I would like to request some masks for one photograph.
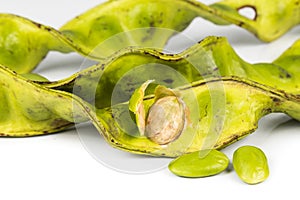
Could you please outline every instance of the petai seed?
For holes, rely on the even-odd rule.
[[[168,167],[171,172],[178,176],[185,177],[192,177],[190,178],[203,177],[212,176],[220,173],[226,169],[228,167],[229,161],[228,157],[223,153],[217,150],[214,149],[209,151],[205,157],[202,157],[202,154],[206,153],[203,151],[199,151],[188,154],[185,154],[179,157],[171,162]]]
[[[233,159],[233,166],[236,172],[240,179],[249,184],[256,184],[262,182],[268,178],[269,174],[269,169],[267,159],[263,151],[260,149],[256,147],[252,146],[244,146],[239,148],[234,152]]]
[[[185,122],[185,112],[183,103],[177,97],[173,96],[167,96],[156,101],[152,106],[149,111],[147,119],[146,124],[145,132],[147,137],[156,143],[162,145],[167,144],[177,139],[183,131]]]

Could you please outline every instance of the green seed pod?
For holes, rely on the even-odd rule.
[[[296,95],[300,94],[300,88],[298,68],[300,61],[299,51],[300,47],[300,40],[295,42],[291,47],[272,63],[265,63],[251,64],[241,59],[232,48],[225,37],[208,37],[199,43],[178,54],[172,55],[163,54],[154,50],[141,48],[131,48],[125,49],[102,61],[98,65],[92,66],[63,80],[43,85],[50,88],[74,93],[89,103],[94,103],[97,108],[103,108],[111,106],[111,102],[115,104],[129,101],[133,92],[144,82],[148,80],[155,80],[157,84],[163,85],[169,88],[174,88],[204,79],[216,77],[228,77],[235,76],[244,78]],[[112,101],[112,95],[116,88],[118,92],[115,92],[114,101]],[[145,66],[142,68],[137,68],[137,66]]]
[[[39,83],[20,76],[5,67],[1,67],[0,92],[0,109],[1,113],[0,134],[7,136],[20,136],[41,134],[60,131],[76,122],[91,120],[107,141],[114,147],[135,153],[174,157],[185,153],[197,151],[203,149],[222,148],[246,136],[256,130],[259,119],[272,112],[283,112],[298,120],[300,119],[299,80],[298,66],[300,62],[298,41],[273,63],[250,64],[239,58],[225,39],[216,37],[210,37],[180,54],[170,55],[163,54],[154,50],[135,48],[126,49],[92,67],[88,68],[60,81]],[[141,123],[137,124],[129,113],[139,114],[136,105],[143,105],[145,111],[144,120],[149,114],[149,108],[162,98],[173,101],[174,108],[181,113],[181,104],[185,107],[184,118],[180,117],[176,118],[177,131],[172,132],[170,139],[162,145],[156,141],[165,140],[162,134],[154,142],[140,131]],[[155,79],[155,84],[150,84],[146,91],[142,89],[130,100],[133,93],[144,82]],[[165,69],[170,69],[177,73],[166,73]],[[140,70],[135,66],[147,66]],[[220,74],[216,73],[215,67],[220,70]],[[204,72],[203,76],[199,76],[199,71]],[[172,112],[165,116],[175,116]],[[119,92],[113,93],[117,87]],[[175,101],[174,97],[168,96],[175,96],[179,99]],[[180,124],[184,124],[182,131]],[[167,119],[166,124],[171,124]],[[17,118],[22,120],[12,120]]]
[[[65,45],[64,42],[65,38],[61,36],[61,33],[50,27],[45,26],[29,20],[25,18],[14,15],[8,14],[0,14],[0,22],[1,26],[0,33],[0,64],[8,67],[19,73],[27,73],[31,72],[36,65],[45,57],[49,50],[56,50],[62,52],[70,52],[71,50],[68,45]]]
[[[0,87],[1,96],[0,107],[2,115],[0,117],[0,132],[2,136],[24,136],[44,134],[60,131],[75,123],[91,120],[95,126],[108,142],[114,147],[134,153],[173,157],[186,153],[198,151],[206,146],[207,141],[215,148],[222,148],[244,137],[255,130],[259,119],[263,116],[274,111],[287,113],[299,120],[300,101],[299,97],[293,96],[263,85],[245,79],[229,77],[195,82],[190,85],[171,90],[182,100],[189,112],[185,112],[185,126],[178,137],[167,144],[162,145],[146,137],[139,134],[139,129],[134,123],[127,125],[132,120],[130,116],[126,117],[125,113],[129,112],[129,102],[125,102],[101,109],[95,108],[75,95],[67,92],[47,88],[40,84],[26,79],[4,67],[0,67],[1,82]],[[144,98],[143,103],[148,107],[160,99],[164,99],[174,101],[174,98],[165,98],[174,95],[157,86],[156,96],[151,95]],[[222,102],[226,96],[225,113],[213,111],[210,88],[214,88],[215,97],[221,97],[220,102],[215,100],[217,104]],[[217,138],[211,136],[217,129],[219,134]],[[219,124],[221,116],[224,116],[223,123]],[[191,98],[191,93],[197,98]],[[193,100],[197,99],[198,103]],[[222,88],[218,87],[222,84]]]
[[[51,27],[40,24],[21,17],[9,14],[0,14],[0,21],[1,25],[0,36],[0,64],[7,66],[19,73],[27,73],[32,71],[36,66],[46,55],[50,51],[58,51],[66,53],[74,51],[85,56],[95,60],[101,60],[116,51],[125,47],[132,46],[138,46],[156,48],[162,48],[171,36],[182,31],[197,17],[202,17],[217,24],[224,25],[234,24],[243,28],[251,32],[260,39],[267,42],[274,40],[282,35],[294,26],[300,23],[300,6],[297,0],[273,0],[271,4],[269,1],[251,0],[225,0],[211,5],[207,5],[195,0],[120,0],[116,1],[108,1],[87,11],[66,23],[58,30]],[[250,19],[240,14],[239,11],[246,7],[253,9],[255,15],[254,19]]]
[[[0,135],[3,136],[17,137],[24,136],[30,136],[53,133],[63,130],[73,125],[75,121],[80,122],[89,120],[84,113],[81,111],[76,112],[76,107],[72,100],[73,96],[72,94],[61,91],[55,91],[43,87],[37,82],[29,80],[15,73],[7,68],[0,66],[0,108],[1,112],[0,119]],[[89,107],[87,104],[83,107]]]
[[[27,73],[32,71],[36,66],[46,55],[50,51],[57,51],[65,53],[74,51],[93,60],[100,60],[114,53],[120,49],[130,46],[140,46],[156,48],[162,48],[171,36],[185,29],[197,15],[194,5],[182,0],[178,1],[164,0],[157,0],[153,1],[143,0],[121,0],[119,1],[109,1],[89,10],[66,23],[59,30],[37,23],[25,18],[10,14],[0,14],[0,21],[1,25],[0,36],[0,64],[7,66],[19,73]],[[109,40],[113,35],[115,39]],[[168,6],[171,2],[173,6]]]
[[[210,6],[221,12],[218,16],[222,17],[231,23],[241,27],[251,32],[262,41],[270,42],[276,39],[292,28],[294,26],[300,23],[300,6],[297,0],[273,0],[270,4],[270,1],[250,0],[223,0]],[[253,18],[246,17],[239,13],[244,8],[252,9],[254,13]]]
[[[175,135],[181,133],[172,140],[166,140],[163,134],[157,136],[155,140],[140,135],[138,129],[126,128],[127,124],[131,119],[123,116],[129,106],[125,103],[114,105],[110,108],[101,109],[97,110],[97,118],[105,128],[101,131],[104,136],[111,145],[118,148],[135,153],[150,154],[152,155],[174,157],[186,153],[197,151],[209,145],[217,149],[223,148],[232,143],[246,136],[252,132],[257,128],[258,120],[262,117],[271,112],[285,112],[290,114],[296,119],[300,120],[297,110],[300,109],[300,101],[298,97],[288,95],[284,93],[248,80],[237,78],[224,78],[207,81],[195,82],[192,86],[182,87],[174,90],[180,97],[190,112],[185,112],[186,122],[176,117],[177,122],[186,123],[183,129],[177,127],[173,133]],[[212,105],[210,88],[217,88],[221,82],[224,90],[214,90],[215,96],[220,96],[220,99],[215,99],[217,104],[219,100],[222,106],[223,97],[226,97],[224,110],[215,114]],[[155,105],[156,99],[150,96],[144,99],[144,103],[148,105]],[[198,98],[198,104],[191,100],[191,92]],[[170,98],[160,98],[165,100],[174,101],[172,94]],[[170,123],[174,123],[172,119],[167,119]],[[213,135],[219,130],[217,137]],[[222,115],[224,119],[220,121]],[[171,111],[170,115],[175,114]],[[168,141],[163,143],[159,141]],[[120,112],[113,112],[117,110]]]
[[[177,158],[171,162],[170,163],[168,167],[171,172],[178,176],[195,178],[199,177],[203,177],[212,176],[220,173],[226,169],[228,167],[229,161],[228,157],[223,153],[217,150],[208,150],[208,153],[199,151],[188,154],[185,154]],[[203,156],[202,153],[204,153],[208,155]]]
[[[242,180],[246,183],[251,184],[256,184],[264,181],[268,178],[269,174],[269,169],[267,159],[263,151],[260,149],[256,147],[252,146],[244,146],[239,148],[234,152],[233,159],[233,166],[237,174],[240,178]]]
[[[43,82],[47,82],[50,81],[46,78],[38,74],[34,73],[27,73],[25,74],[21,74],[21,76],[25,78],[33,81]]]

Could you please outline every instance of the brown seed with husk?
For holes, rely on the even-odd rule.
[[[185,122],[185,110],[183,102],[175,96],[167,96],[157,100],[151,107],[149,110],[148,116],[146,122],[146,127],[145,132],[147,137],[156,143],[162,145],[167,144],[173,141],[179,137],[182,132],[184,128]]]

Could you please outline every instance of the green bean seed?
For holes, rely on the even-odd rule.
[[[256,184],[262,182],[268,178],[269,174],[269,170],[267,158],[262,150],[256,147],[252,146],[244,146],[239,148],[234,152],[233,159],[233,166],[237,174],[240,178],[242,180],[246,183],[251,184]]]
[[[183,155],[172,161],[169,165],[169,170],[173,173],[178,176],[186,177],[190,177],[194,178],[199,177],[203,177],[212,176],[220,173],[225,170],[228,166],[229,162],[229,160],[225,154],[217,150],[211,150],[206,154],[208,155],[201,155],[206,153],[207,152],[199,151],[188,154]]]

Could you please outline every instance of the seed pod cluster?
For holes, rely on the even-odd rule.
[[[300,76],[299,72],[300,58],[300,40],[297,41],[278,58],[271,63],[250,64],[238,56],[225,37],[210,36],[179,54],[165,54],[159,50],[145,47],[154,47],[161,49],[174,33],[182,31],[190,24],[193,19],[199,16],[220,25],[236,24],[250,31],[260,39],[269,42],[279,37],[294,26],[300,23],[300,8],[298,0],[293,0],[257,1],[247,0],[243,1],[227,0],[208,5],[192,0],[117,0],[102,4],[71,20],[58,30],[16,15],[0,14],[0,137],[19,137],[40,135],[62,131],[77,123],[91,121],[110,145],[116,148],[134,153],[157,156],[180,157],[170,164],[169,169],[179,176],[192,177],[202,177],[217,174],[226,169],[228,161],[225,155],[216,150],[212,150],[202,157],[202,147],[208,144],[212,149],[221,149],[255,131],[261,118],[269,113],[278,112],[284,113],[300,121]],[[65,53],[76,52],[99,63],[62,80],[54,81],[48,80],[32,71],[51,49]],[[265,154],[258,149],[248,146],[239,149],[234,153],[233,164],[239,177],[246,183],[255,184],[263,181],[270,175]],[[256,12],[253,20],[243,16],[238,11],[249,6]],[[116,41],[105,43],[111,36],[118,35],[123,31],[127,31]],[[185,162],[189,164],[188,168],[182,168]],[[93,51],[100,43],[102,48]],[[223,105],[216,108],[213,104]],[[217,137],[211,136],[217,132]]]

